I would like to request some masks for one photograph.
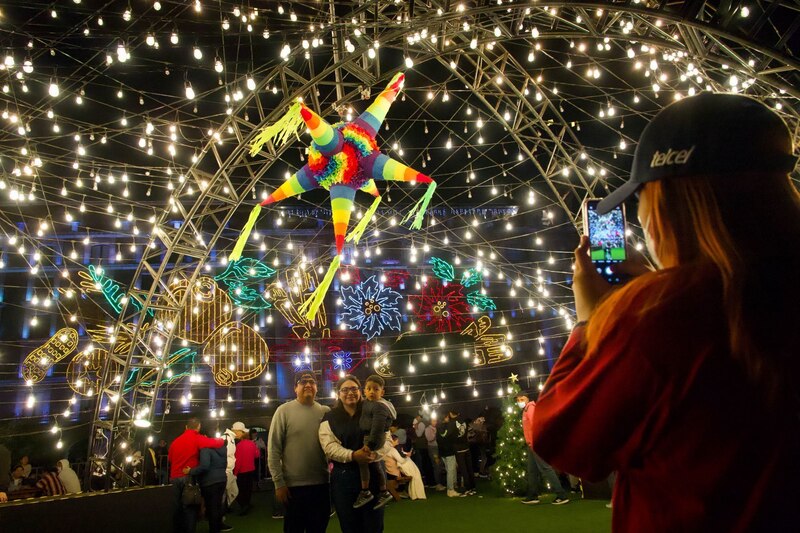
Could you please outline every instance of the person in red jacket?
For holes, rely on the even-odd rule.
[[[170,481],[173,486],[174,499],[173,528],[173,533],[194,533],[196,525],[198,508],[193,506],[183,506],[181,498],[183,489],[187,482],[187,476],[190,470],[199,465],[199,450],[203,448],[218,448],[224,444],[223,439],[206,437],[199,433],[201,426],[200,419],[192,417],[187,421],[184,433],[175,439],[169,449],[168,456],[170,464]]]
[[[589,240],[584,236],[575,252],[574,293],[578,321],[537,402],[533,425],[533,446],[538,454],[557,468],[591,480],[600,480],[617,470],[613,499],[612,530],[639,532],[729,532],[795,530],[800,520],[796,483],[800,475],[800,403],[795,382],[800,374],[800,285],[796,279],[800,268],[800,196],[787,174],[795,167],[791,135],[780,117],[762,104],[742,95],[706,93],[683,99],[663,109],[644,130],[635,153],[630,181],[597,205],[601,215],[636,191],[639,196],[638,213],[651,255],[660,269],[642,274],[614,292],[597,273],[588,256]]]
[[[240,422],[235,422],[231,429],[234,433],[238,441],[236,445],[234,473],[239,491],[238,496],[236,500],[239,506],[239,514],[246,515],[252,507],[251,500],[253,486],[256,481],[256,463],[260,454],[257,446],[253,441],[249,439],[250,434],[244,423]]]

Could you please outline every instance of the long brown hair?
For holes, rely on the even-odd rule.
[[[792,382],[796,377],[800,305],[797,276],[800,270],[800,195],[786,174],[760,173],[731,176],[697,176],[648,182],[640,192],[648,212],[644,215],[656,247],[654,251],[665,269],[638,278],[613,294],[601,304],[590,319],[587,332],[587,355],[595,353],[603,339],[618,323],[619,309],[636,309],[640,317],[659,308],[664,302],[693,290],[703,290],[709,282],[717,281],[722,291],[721,308],[725,316],[729,348],[732,358],[739,362],[750,380],[771,404],[792,394]]]

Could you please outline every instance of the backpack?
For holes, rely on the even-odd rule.
[[[467,430],[467,438],[468,442],[478,444],[485,444],[489,442],[488,430],[486,428],[486,422],[484,417],[478,417],[470,424]]]

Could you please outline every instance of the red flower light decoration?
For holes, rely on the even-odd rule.
[[[418,322],[423,330],[428,331],[434,330],[438,333],[461,331],[466,324],[471,321],[469,306],[463,293],[463,285],[456,283],[449,283],[445,285],[436,280],[427,282],[423,287],[422,294],[409,296],[410,300],[416,303],[415,312]]]

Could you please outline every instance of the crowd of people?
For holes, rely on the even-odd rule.
[[[263,478],[270,478],[275,488],[272,517],[284,520],[285,531],[325,531],[332,513],[338,513],[343,532],[382,531],[384,506],[393,501],[426,499],[426,489],[445,492],[448,497],[464,497],[476,494],[475,477],[488,478],[495,437],[502,419],[498,411],[487,408],[478,418],[464,420],[454,407],[441,417],[399,417],[393,405],[383,398],[386,385],[380,375],[369,376],[363,386],[357,377],[349,375],[337,381],[335,405],[331,409],[316,402],[317,380],[313,372],[303,372],[295,377],[295,399],[279,406],[274,413],[265,443],[264,434],[237,421],[216,437],[204,436],[200,418],[189,418],[184,431],[169,444],[163,439],[134,452],[122,470],[113,471],[115,486],[146,485],[172,485],[173,497],[173,525],[176,532],[194,532],[202,507],[187,500],[189,491],[199,490],[210,532],[231,530],[224,520],[225,512],[236,511],[243,516],[252,509],[252,491]],[[27,455],[12,469],[10,486],[0,493],[2,500],[27,486],[31,489],[24,495],[62,495],[81,491],[80,479],[65,459],[34,477]]]
[[[40,468],[35,471],[27,455],[23,455],[18,462],[10,470],[8,483],[4,486],[0,486],[0,502],[5,502],[10,500],[41,496],[57,496],[81,492],[81,485],[77,474],[71,467],[68,459],[60,459],[53,465]]]
[[[555,505],[570,501],[552,466],[590,480],[613,480],[614,531],[793,531],[800,517],[792,489],[800,467],[797,387],[800,284],[794,278],[800,265],[800,195],[788,176],[796,165],[791,134],[782,119],[763,104],[741,95],[706,93],[668,105],[645,129],[636,149],[630,180],[596,206],[600,215],[636,193],[639,217],[653,264],[634,259],[613,268],[631,280],[620,288],[611,287],[591,264],[589,237],[584,236],[575,252],[574,289],[577,322],[535,405],[525,394],[518,397],[528,451],[529,492],[523,503],[538,504],[537,488],[543,477],[556,492]],[[296,381],[297,400],[280,406],[270,431],[269,460],[279,499],[285,506],[285,532],[326,530],[331,500],[344,533],[381,531],[390,480],[407,465],[409,436],[396,429],[385,440],[378,436],[392,414],[381,401],[382,381],[368,379],[366,400],[359,379],[348,375],[337,382],[336,403],[331,410],[316,403],[316,379],[308,372]],[[452,409],[441,421],[414,419],[410,454],[422,477],[453,498],[474,492],[469,434],[475,435]],[[386,473],[376,469],[378,458],[390,458]],[[479,472],[485,471],[484,452],[479,450]],[[457,490],[459,471],[465,488]]]
[[[331,409],[316,401],[318,387],[315,373],[304,371],[295,378],[295,399],[280,405],[273,414],[265,447],[268,469],[274,488],[273,517],[283,519],[285,532],[324,532],[334,512],[344,533],[365,533],[382,531],[386,503],[426,499],[426,488],[446,492],[448,497],[465,497],[476,493],[475,476],[488,477],[492,439],[496,429],[482,415],[474,420],[463,420],[457,411],[451,410],[439,421],[435,416],[426,421],[419,415],[405,428],[391,403],[383,399],[385,384],[381,376],[369,376],[363,385],[357,377],[348,374],[336,383],[336,401]],[[194,532],[200,507],[186,502],[187,486],[197,483],[202,494],[211,532],[229,530],[223,519],[226,506],[244,515],[252,508],[251,493],[255,484],[260,452],[244,423],[237,422],[219,438],[204,437],[199,419],[193,418],[187,423],[185,432],[169,446],[169,479],[174,491],[174,531]]]
[[[786,175],[795,167],[791,136],[781,118],[759,103],[742,96],[702,94],[667,106],[646,128],[637,148],[630,181],[597,206],[604,213],[635,192],[639,198],[638,214],[656,270],[634,262],[619,264],[618,271],[634,279],[614,291],[591,264],[589,239],[584,236],[575,252],[574,294],[578,320],[536,404],[525,393],[517,396],[527,448],[528,493],[522,503],[536,505],[542,478],[556,492],[555,505],[569,503],[568,491],[551,466],[589,480],[613,479],[614,531],[793,531],[800,518],[792,490],[800,468],[800,428],[796,380],[800,286],[793,278],[800,267],[800,196]],[[301,372],[295,379],[295,399],[278,406],[270,426],[266,455],[285,532],[325,532],[334,509],[343,533],[382,532],[386,502],[425,498],[425,485],[456,499],[475,493],[475,477],[488,475],[493,429],[487,416],[466,421],[452,407],[441,419],[416,417],[408,429],[399,425],[394,408],[383,399],[385,384],[379,376],[370,376],[364,385],[352,374],[338,380],[332,409],[317,403],[317,381],[313,372]],[[193,417],[168,449],[169,474],[154,470],[154,476],[173,484],[175,532],[194,532],[198,514],[196,485],[205,501],[211,532],[225,531],[224,506],[236,503],[243,514],[249,511],[259,449],[243,423],[237,422],[219,438],[202,436],[200,421]],[[30,463],[22,457],[2,498],[29,485],[51,495],[78,487],[77,478],[64,460],[32,481]]]

